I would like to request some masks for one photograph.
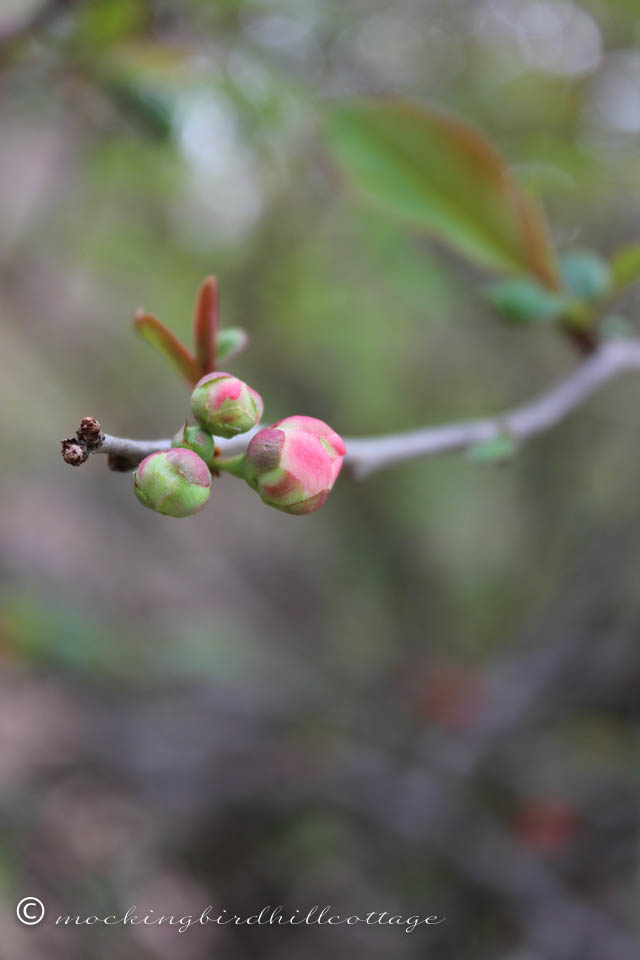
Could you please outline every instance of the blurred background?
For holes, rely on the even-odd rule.
[[[266,508],[248,488],[226,476],[215,481],[212,502],[198,520],[176,521],[139,508],[127,476],[109,473],[101,456],[75,471],[60,460],[59,441],[90,413],[113,435],[171,436],[187,413],[186,388],[131,328],[133,311],[142,306],[188,338],[197,286],[211,272],[220,282],[222,324],[246,327],[252,343],[232,369],[262,392],[269,422],[294,412],[323,418],[345,436],[375,434],[493,412],[524,400],[574,367],[572,348],[549,329],[510,329],[485,302],[486,277],[358,199],[345,185],[326,141],[330,105],[356,94],[399,92],[461,114],[489,135],[546,206],[557,246],[589,246],[605,255],[638,236],[640,205],[640,18],[636,0],[92,0],[3,0],[0,4],[0,489],[0,941],[7,960],[122,960],[366,957],[526,960],[633,960],[639,950],[640,838],[640,420],[634,378],[611,384],[578,413],[500,468],[449,456],[389,469],[358,485],[343,476],[323,510],[301,520]],[[206,926],[180,933],[165,926],[56,928],[54,916],[122,914],[134,903],[143,912],[199,915],[206,905],[247,915],[281,903],[287,912],[327,904],[343,915],[373,911],[448,918],[430,928]],[[46,902],[49,923],[20,927],[14,905],[29,894]],[[640,313],[633,291],[618,307],[633,324]]]

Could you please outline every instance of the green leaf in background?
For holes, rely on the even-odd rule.
[[[219,330],[217,341],[217,361],[229,359],[243,350],[246,346],[248,342],[248,335],[244,329],[237,327],[230,327]]]
[[[92,3],[80,6],[76,14],[71,39],[78,48],[86,52],[108,47],[140,32],[152,17],[152,5],[146,0],[92,0]]]
[[[553,321],[559,318],[573,302],[573,298],[562,293],[551,292],[528,278],[512,278],[495,284],[489,291],[489,299],[493,306],[507,319],[525,325],[530,325]]]
[[[640,277],[640,243],[636,243],[628,246],[618,251],[613,257],[610,265],[613,285],[616,290],[621,289],[637,281]]]
[[[103,89],[120,109],[138,123],[147,134],[161,141],[170,139],[173,131],[173,113],[169,98],[150,88],[127,77],[119,76],[107,66],[96,69],[96,75],[100,81]]]
[[[503,433],[491,440],[476,444],[469,449],[466,455],[469,460],[476,463],[497,464],[503,463],[513,457],[517,451],[517,444],[514,438],[508,433]]]
[[[355,185],[405,222],[422,227],[460,253],[484,266],[504,271],[531,274],[548,288],[558,288],[559,279],[543,213],[522,189],[500,155],[485,138],[461,121],[446,114],[407,100],[359,101],[335,110],[329,130],[330,141],[340,162]]]
[[[576,297],[589,301],[599,299],[607,293],[611,286],[611,272],[608,264],[599,255],[587,250],[575,250],[564,254],[560,259],[560,268],[562,276],[567,286]]]
[[[195,384],[200,377],[199,367],[194,357],[174,334],[152,315],[139,311],[134,320],[135,328],[142,338],[153,346],[168,359],[185,380],[191,385]]]
[[[156,42],[139,40],[109,45],[97,55],[91,65],[93,78],[102,91],[109,96],[121,112],[128,115],[149,136],[161,141],[168,141],[174,135],[178,104],[181,94],[193,84],[196,77],[193,64],[183,50]]]

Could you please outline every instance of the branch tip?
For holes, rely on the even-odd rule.
[[[74,466],[79,466],[85,462],[88,458],[89,454],[85,445],[81,443],[75,438],[66,438],[61,441],[62,455],[63,460],[69,465]]]
[[[76,439],[90,451],[94,451],[102,445],[103,437],[99,421],[93,416],[83,418],[76,433]]]

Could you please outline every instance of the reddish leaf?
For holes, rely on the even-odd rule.
[[[352,103],[335,110],[329,132],[332,145],[347,174],[357,187],[392,214],[408,223],[425,229],[468,258],[493,269],[531,275],[547,288],[557,288],[560,283],[544,217],[541,210],[519,185],[503,158],[483,136],[467,124],[447,114],[410,101],[382,99]]]
[[[190,385],[195,384],[200,377],[199,367],[194,357],[179,339],[154,316],[139,310],[136,314],[134,321],[136,329],[143,339],[160,351],[167,358]]]
[[[216,346],[218,330],[218,287],[215,277],[211,276],[202,283],[197,299],[194,318],[194,335],[196,359],[201,376],[214,371],[216,360]]]

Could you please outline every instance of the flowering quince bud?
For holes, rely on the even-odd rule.
[[[214,440],[211,434],[196,425],[188,425],[186,420],[184,424],[177,432],[172,439],[172,447],[189,449],[196,453],[207,463],[211,462],[214,452]]]
[[[209,469],[201,457],[191,450],[176,448],[148,455],[140,464],[134,474],[134,484],[135,494],[142,504],[167,516],[180,517],[191,516],[202,509],[210,498],[211,476]]]
[[[225,372],[215,372],[206,375],[198,381],[191,396],[191,409],[200,426],[211,433],[225,438],[229,438],[248,431],[259,422],[263,412],[263,403],[259,394],[244,382]]]
[[[323,505],[340,471],[346,450],[342,438],[322,421],[307,416],[292,416],[261,430],[251,440],[246,451],[245,474],[248,483],[258,491],[264,502],[288,513],[301,515],[313,512]]]

